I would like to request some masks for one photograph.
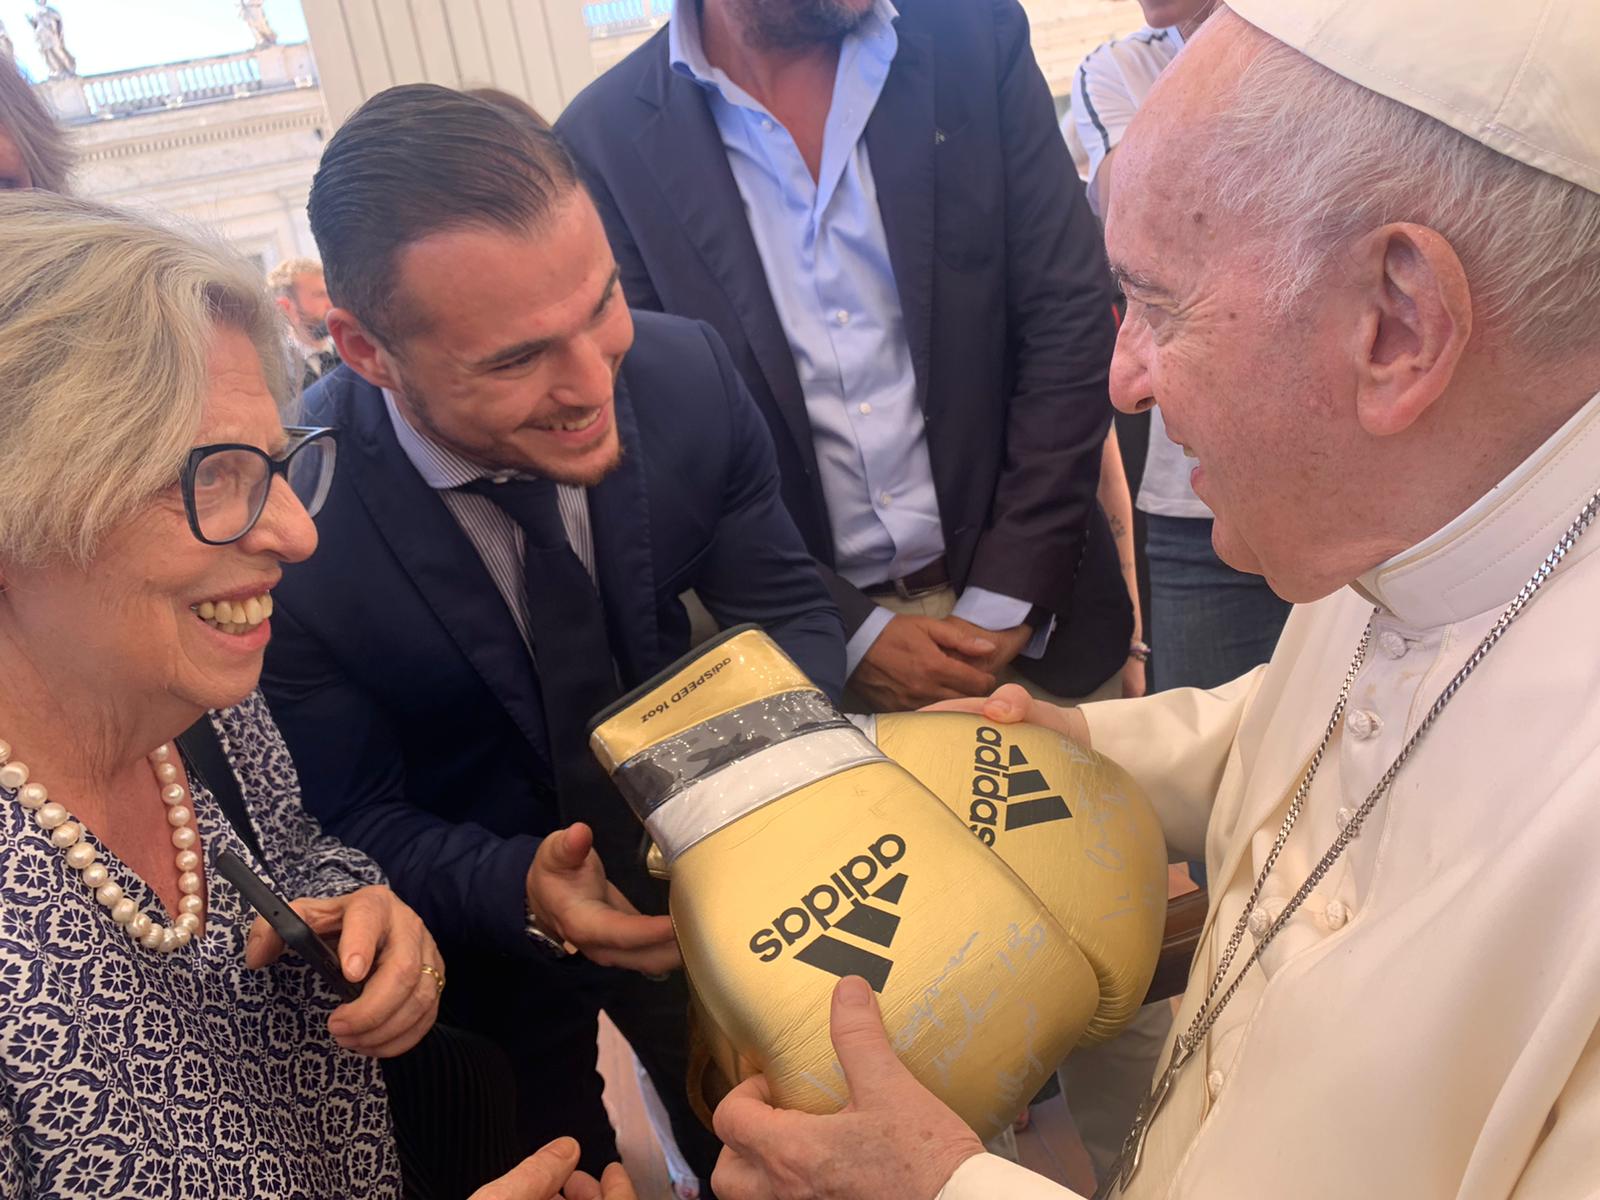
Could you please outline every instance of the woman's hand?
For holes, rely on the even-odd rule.
[[[1088,723],[1077,708],[1059,706],[1036,700],[1019,684],[1004,684],[989,696],[945,701],[928,706],[924,711],[958,711],[978,714],[997,724],[1028,723],[1050,728],[1087,748],[1091,743]]]
[[[637,1200],[626,1172],[618,1162],[607,1167],[600,1181],[581,1171],[574,1170],[581,1154],[579,1144],[569,1136],[551,1142],[524,1160],[510,1172],[473,1193],[469,1200]]]
[[[339,1046],[379,1059],[399,1055],[418,1043],[435,1021],[445,968],[442,957],[421,919],[385,886],[369,886],[337,898],[297,898],[290,905],[316,934],[337,943],[337,955],[346,979],[364,985],[361,996],[334,1009],[327,1026]],[[280,935],[262,918],[257,918],[246,941],[246,966],[259,969],[277,960],[287,948]]]

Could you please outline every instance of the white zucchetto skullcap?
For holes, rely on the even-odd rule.
[[[1427,114],[1500,153],[1595,192],[1600,192],[1600,0],[1228,0],[1231,10],[1257,28],[1349,80]]]

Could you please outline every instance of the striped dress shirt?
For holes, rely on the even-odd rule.
[[[462,488],[485,477],[500,482],[531,477],[511,470],[492,469],[473,462],[440,445],[414,428],[402,415],[390,390],[383,391],[388,414],[400,447],[426,484],[435,490],[478,553],[515,622],[525,645],[532,656],[524,578],[524,534],[522,528],[489,498]],[[585,487],[557,485],[559,511],[568,542],[598,590],[594,545]]]

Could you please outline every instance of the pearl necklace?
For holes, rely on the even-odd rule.
[[[54,846],[64,851],[68,864],[79,872],[84,884],[92,890],[98,902],[107,908],[113,921],[145,948],[165,954],[188,944],[200,926],[203,907],[197,834],[187,792],[169,746],[164,744],[149,755],[149,762],[161,787],[179,876],[180,914],[170,927],[163,926],[137,906],[111,878],[93,846],[83,839],[84,830],[61,804],[50,800],[45,785],[29,781],[29,769],[24,762],[10,760],[11,746],[0,739],[0,789],[12,794],[18,803],[31,812]]]

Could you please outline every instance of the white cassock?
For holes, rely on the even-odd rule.
[[[1175,1084],[1152,1130],[1128,1200],[1436,1200],[1565,1200],[1600,1196],[1600,519],[1446,708],[1344,856],[1272,943]],[[1125,765],[1145,785],[1162,816],[1174,859],[1205,855],[1214,903],[1174,1030],[1188,1028],[1331,711],[1365,625],[1378,605],[1371,648],[1298,822],[1262,894],[1268,917],[1276,917],[1336,836],[1340,809],[1357,809],[1449,681],[1600,486],[1600,396],[1503,482],[1447,528],[1324,601],[1295,610],[1271,664],[1213,692],[1186,690],[1083,707],[1095,747]],[[1009,1163],[986,1155],[962,1165],[939,1200],[1057,1200],[1074,1194]],[[1247,932],[1234,970],[1255,944]]]

